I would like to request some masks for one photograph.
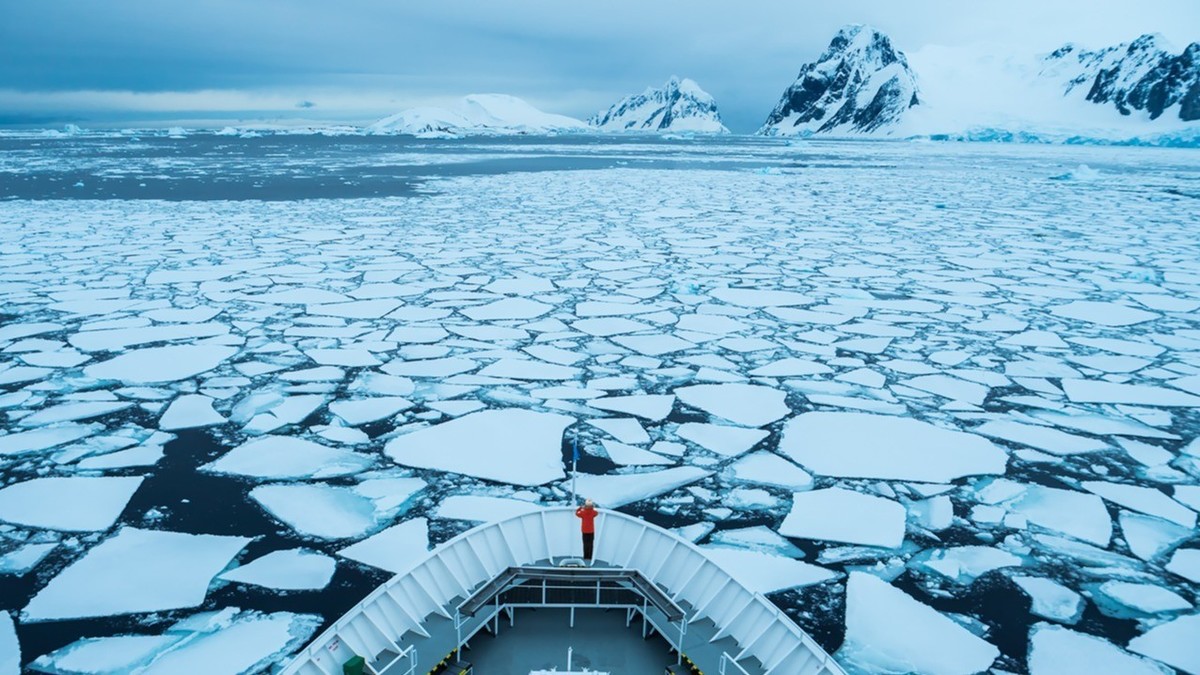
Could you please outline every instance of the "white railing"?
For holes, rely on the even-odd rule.
[[[582,544],[573,507],[553,507],[482,525],[449,540],[380,586],[310,643],[282,670],[283,675],[339,675],[343,661],[358,653],[370,659],[386,651],[405,654],[415,636],[429,637],[423,625],[431,614],[446,618],[453,627],[452,601],[463,599],[510,567],[523,566],[581,556]],[[640,572],[645,578],[659,585],[675,601],[684,601],[694,609],[687,621],[711,619],[718,629],[713,641],[730,636],[742,650],[729,659],[735,663],[754,657],[768,675],[845,675],[843,671],[806,632],[763,596],[744,587],[690,542],[645,521],[614,511],[603,511],[597,519],[595,560]]]

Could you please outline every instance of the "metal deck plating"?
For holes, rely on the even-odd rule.
[[[612,675],[640,675],[663,672],[665,666],[686,659],[702,672],[753,675],[846,675],[837,663],[809,636],[763,595],[747,590],[694,545],[666,530],[620,512],[604,511],[598,516],[594,566],[579,568],[558,567],[558,562],[581,555],[578,521],[571,507],[555,507],[482,525],[443,543],[420,561],[379,587],[308,645],[282,672],[286,675],[339,675],[343,663],[356,654],[365,657],[372,672],[382,675],[425,674],[440,666],[453,651],[474,662],[477,675],[526,673],[566,657],[557,645],[571,638],[578,617],[590,624],[590,638],[601,632],[607,651],[624,650],[622,639],[644,643],[624,656],[642,653],[645,639],[661,640],[662,658],[654,663],[653,651]],[[525,657],[517,664],[510,655],[489,664],[483,657],[508,639],[522,642]],[[536,611],[535,631],[526,631],[523,617]],[[603,668],[603,654],[594,654],[590,668]],[[479,660],[473,659],[472,639],[479,645]]]

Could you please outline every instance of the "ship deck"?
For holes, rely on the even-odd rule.
[[[463,624],[464,634],[479,630],[467,643],[463,653],[452,659],[468,662],[475,668],[475,675],[494,673],[521,675],[542,670],[566,671],[568,647],[573,649],[572,667],[576,670],[586,669],[612,675],[634,674],[643,675],[662,673],[679,659],[671,645],[651,627],[644,638],[641,616],[628,617],[624,609],[579,606],[573,609],[562,607],[523,607],[488,618],[483,612]],[[740,649],[731,637],[713,640],[719,628],[708,618],[688,623],[683,643],[683,654],[703,672],[719,673],[722,653],[737,653]],[[419,654],[416,672],[428,672],[449,656],[456,645],[457,635],[454,620],[433,614],[424,625],[430,637],[416,637],[410,641]],[[381,675],[404,675],[411,668],[406,662],[382,668],[395,654],[385,654],[373,664]],[[444,608],[451,616],[467,598],[460,596],[445,604]],[[667,617],[651,606],[647,612],[662,625],[668,625]],[[738,665],[749,675],[761,675],[764,671],[744,662]],[[615,566],[598,562],[590,570],[620,570]],[[690,617],[695,609],[684,601],[680,605]],[[539,568],[551,568],[552,561],[540,561]]]

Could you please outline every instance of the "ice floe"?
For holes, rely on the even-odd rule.
[[[1200,673],[1200,651],[1196,647],[1195,639],[1200,632],[1200,613],[1182,617],[1157,625],[1131,640],[1128,647],[1130,651],[1150,657],[1188,673]]]
[[[327,446],[303,439],[289,436],[264,436],[239,445],[215,460],[201,467],[202,470],[218,473],[232,474],[262,479],[324,478],[356,474],[364,470],[374,462],[372,457],[349,450]]]
[[[580,474],[577,479],[577,491],[580,496],[593,499],[599,508],[616,508],[662,494],[708,477],[712,473],[696,467],[675,467],[667,469],[642,473],[607,475]]]
[[[1156,488],[1100,481],[1084,481],[1081,486],[1087,490],[1121,506],[1149,515],[1159,517],[1187,528],[1195,527],[1197,519],[1196,513],[1178,503]]]
[[[932,675],[965,675],[987,670],[1000,653],[998,649],[952,620],[877,577],[861,572],[851,572],[847,586],[846,603],[846,637],[836,656],[852,667],[864,672],[901,673],[917,672]]]
[[[95,531],[107,529],[113,525],[143,481],[143,477],[100,477],[73,476],[37,478],[12,484],[0,489],[0,520],[25,526],[68,531]]]
[[[905,508],[895,501],[840,488],[828,488],[795,493],[791,509],[779,527],[780,534],[790,537],[894,548],[901,546],[905,532]]]
[[[327,586],[335,571],[336,561],[328,556],[306,549],[276,550],[221,574],[219,578],[226,581],[249,584],[280,590],[318,590]]]
[[[679,438],[690,441],[708,450],[724,456],[735,456],[746,452],[768,436],[768,432],[762,430],[711,424],[689,422],[680,425],[676,433]]]
[[[947,482],[961,476],[1004,473],[1008,456],[987,439],[959,431],[941,428],[916,419],[847,412],[809,412],[796,416],[785,424],[778,450],[814,474],[828,476],[893,479],[929,482]]]
[[[385,451],[393,460],[403,465],[463,474],[505,483],[530,486],[543,484],[563,477],[562,438],[564,430],[575,421],[573,417],[513,408],[482,411],[454,419],[397,437],[387,443]]]
[[[785,402],[785,392],[773,388],[755,385],[731,383],[725,384],[700,385],[678,388],[673,391],[682,403],[702,410],[714,416],[742,426],[755,427],[763,426],[782,418],[791,412]]]
[[[401,573],[424,556],[429,547],[428,534],[428,521],[424,518],[415,518],[392,526],[364,540],[340,550],[337,554],[355,561],[395,573]]]
[[[382,519],[402,506],[414,495],[426,487],[426,483],[419,478],[404,479],[403,484],[390,486],[385,495],[367,493],[362,486],[351,487],[316,484],[262,485],[251,490],[249,496],[273,516],[301,534],[322,539],[341,539],[362,537],[379,528]]]
[[[83,557],[63,570],[33,597],[22,613],[23,621],[43,621],[147,612],[194,607],[203,602],[211,582],[250,540],[249,538],[147,530],[125,527],[117,533],[89,550]]]
[[[1074,625],[1081,618],[1086,602],[1080,594],[1050,579],[1030,576],[1015,576],[1011,579],[1031,600],[1031,611],[1034,615],[1069,625]]]
[[[159,428],[169,431],[210,426],[224,423],[226,418],[212,408],[213,398],[197,394],[179,396],[170,404],[159,420]]]
[[[1028,666],[1030,675],[1093,675],[1100,673],[1119,675],[1163,675],[1163,671],[1152,663],[1129,653],[1101,638],[1047,623],[1039,623],[1031,627]]]
[[[172,382],[187,379],[214,369],[238,353],[238,348],[215,344],[196,344],[155,347],[128,351],[108,360],[84,367],[84,374],[98,380],[114,380],[129,384],[150,384]]]
[[[762,551],[710,546],[703,549],[707,557],[721,567],[745,587],[755,592],[769,593],[826,582],[837,577],[837,573],[819,566],[772,553]]]
[[[434,513],[437,518],[454,519],[482,522],[501,520],[539,510],[542,506],[523,500],[482,495],[464,495],[451,495],[441,501]]]

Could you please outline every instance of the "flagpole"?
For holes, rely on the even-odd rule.
[[[574,431],[573,453],[572,474],[572,485],[571,489],[572,499],[572,505],[578,506],[578,503],[576,491],[577,467],[577,463],[579,455],[578,446],[578,431],[577,427]]]

